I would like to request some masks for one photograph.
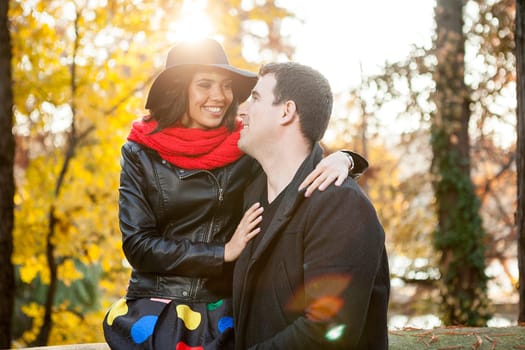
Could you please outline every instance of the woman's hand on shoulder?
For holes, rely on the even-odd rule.
[[[353,160],[346,152],[338,151],[327,156],[320,161],[315,168],[305,179],[300,185],[299,190],[306,188],[305,197],[309,197],[315,190],[323,191],[332,183],[339,187],[348,176],[353,166]]]

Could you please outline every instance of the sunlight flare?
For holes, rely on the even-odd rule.
[[[195,41],[212,35],[214,31],[214,27],[212,22],[206,13],[207,0],[185,0],[183,4],[182,9],[177,21],[173,22],[171,26],[169,27],[170,37],[175,39],[177,41]]]

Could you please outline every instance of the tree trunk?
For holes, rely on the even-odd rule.
[[[432,119],[431,144],[433,153],[432,170],[438,220],[438,225],[434,238],[435,249],[441,254],[439,264],[441,276],[440,283],[442,320],[445,325],[456,325],[483,326],[488,319],[487,277],[485,273],[485,262],[483,240],[484,234],[479,213],[479,203],[470,175],[470,143],[468,129],[470,114],[470,92],[464,81],[465,73],[464,55],[465,49],[465,38],[463,32],[463,0],[438,0],[435,12],[437,29],[436,50],[437,66],[434,75],[436,90],[433,98],[436,108]]]
[[[35,340],[32,345],[43,346],[47,345],[52,330],[53,324],[52,316],[54,311],[54,304],[57,291],[58,281],[58,264],[55,255],[55,246],[53,242],[58,224],[55,205],[51,205],[48,215],[49,221],[46,243],[46,258],[49,270],[50,278],[50,283],[46,295],[46,299],[44,305],[44,313],[43,322],[39,332]],[[70,83],[72,119],[68,136],[68,143],[66,148],[61,170],[57,179],[54,192],[55,198],[59,198],[63,185],[66,180],[66,175],[69,169],[70,162],[74,158],[79,139],[76,126],[76,107],[77,83],[76,79],[77,67],[75,59],[78,53],[80,40],[79,31],[79,26],[80,14],[77,9],[76,15],[74,23],[75,36],[72,55],[72,63],[70,67],[71,77]]]
[[[519,288],[519,309],[518,322],[525,323],[525,77],[525,0],[516,0],[516,53],[517,85],[517,186],[518,200],[516,220],[517,221],[518,243]]]
[[[13,249],[14,196],[15,189],[14,178],[14,164],[15,142],[12,132],[13,124],[13,101],[11,67],[11,48],[8,24],[8,0],[0,1],[0,190],[0,318],[0,348],[10,348],[11,336],[11,324],[13,312],[15,283],[14,278],[14,268],[11,260]]]

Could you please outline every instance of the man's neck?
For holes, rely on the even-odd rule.
[[[259,160],[260,163],[267,176],[267,184],[268,202],[271,203],[290,183],[293,179],[297,171],[303,162],[310,153],[310,149],[306,147],[293,147],[290,145],[282,147],[276,147],[274,152],[263,159]]]

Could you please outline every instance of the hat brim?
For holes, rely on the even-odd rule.
[[[145,107],[149,109],[156,105],[164,102],[163,100],[166,95],[165,93],[168,89],[173,77],[181,70],[194,69],[205,67],[210,67],[222,69],[232,73],[234,94],[237,98],[239,103],[243,102],[250,96],[251,92],[257,81],[257,75],[249,71],[244,70],[225,64],[181,64],[166,69],[157,76],[152,85],[149,91]]]

